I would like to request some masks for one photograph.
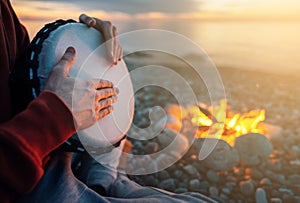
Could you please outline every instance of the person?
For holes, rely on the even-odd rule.
[[[71,108],[72,87],[75,81],[67,75],[75,59],[76,52],[73,47],[68,48],[62,58],[53,69],[46,84],[45,88],[37,98],[30,102],[22,112],[18,112],[14,95],[22,96],[24,94],[23,87],[19,86],[19,91],[11,87],[14,70],[24,67],[24,54],[29,44],[29,39],[26,29],[22,26],[13,10],[9,0],[0,0],[0,30],[0,45],[1,49],[0,60],[0,146],[0,202],[126,202],[212,202],[214,201],[202,195],[193,193],[183,194],[175,194],[149,187],[143,187],[128,179],[126,175],[119,174],[103,166],[88,155],[79,156],[72,153],[62,152],[55,150],[77,131],[92,125],[98,120],[112,112],[113,97],[117,97],[118,91],[111,82],[103,80],[82,80],[82,89],[78,90],[80,95],[81,103],[89,102],[92,98],[88,95],[96,95],[96,105],[85,109],[77,108]],[[80,21],[88,26],[93,27],[100,31],[105,39],[114,39],[106,48],[112,63],[117,63],[122,57],[122,49],[117,41],[117,30],[111,23],[81,14]],[[80,167],[72,165],[78,157],[82,160]]]

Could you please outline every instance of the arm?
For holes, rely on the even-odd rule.
[[[75,56],[75,50],[69,47],[61,60],[53,69],[50,75],[47,83],[45,89],[37,99],[30,103],[27,109],[9,121],[0,125],[0,162],[1,166],[0,175],[0,202],[7,201],[3,198],[12,198],[30,191],[36,186],[43,174],[43,161],[51,151],[52,151],[65,141],[77,130],[83,129],[90,126],[103,117],[112,111],[111,105],[115,100],[118,90],[113,88],[112,82],[101,80],[82,80],[68,77],[68,73],[72,66]],[[80,83],[79,87],[76,91],[75,95],[77,96],[72,107],[72,98],[75,81]]]

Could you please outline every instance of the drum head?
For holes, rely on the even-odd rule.
[[[115,86],[119,88],[120,92],[118,96],[118,101],[113,105],[114,109],[112,113],[100,120],[94,125],[77,133],[82,143],[85,145],[97,147],[106,147],[116,143],[121,139],[128,130],[132,122],[134,110],[134,94],[131,79],[128,70],[124,61],[119,62],[118,65],[111,67],[111,62],[107,61],[106,58],[105,46],[100,33],[93,28],[89,28],[85,25],[80,23],[70,23],[60,27],[54,31],[50,33],[49,37],[44,41],[42,50],[39,56],[39,60],[38,77],[40,78],[42,90],[52,68],[56,65],[63,55],[66,49],[71,46],[76,49],[76,60],[70,72],[70,77],[90,79],[104,79],[113,82]]]

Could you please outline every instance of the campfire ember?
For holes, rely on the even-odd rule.
[[[172,117],[174,122],[169,122],[166,127],[174,130],[178,131],[181,127],[178,121],[187,119],[191,122],[193,126],[198,127],[195,136],[197,138],[218,138],[221,134],[220,138],[228,143],[233,146],[236,138],[242,135],[250,133],[257,133],[266,134],[266,128],[262,122],[265,120],[265,110],[253,110],[242,114],[230,112],[226,101],[225,99],[220,101],[220,105],[216,106],[215,109],[216,112],[214,117],[212,113],[212,108],[202,103],[199,104],[199,106],[191,106],[186,108],[174,105],[170,106],[167,110],[168,114]],[[220,118],[224,113],[226,113],[226,117],[224,125],[219,122]]]

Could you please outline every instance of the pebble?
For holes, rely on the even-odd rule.
[[[226,171],[230,170],[237,165],[239,158],[237,150],[233,148],[226,142],[222,140],[218,140],[218,141],[213,150],[205,159],[201,160],[201,163],[206,167],[213,170],[221,170]],[[197,139],[196,142],[197,146],[199,143],[200,149],[201,149],[204,143],[204,140]],[[209,139],[205,139],[205,143],[208,143],[207,147],[209,144],[209,142],[215,142],[213,138]]]
[[[268,178],[263,178],[262,180],[261,178],[260,185],[265,185],[269,186],[273,184],[272,183],[270,179]]]
[[[295,195],[294,194],[292,191],[292,190],[285,188],[279,188],[278,191],[284,193],[291,195]]]
[[[298,174],[292,174],[294,175],[289,175],[288,178],[289,183],[292,184],[300,184],[300,175]]]
[[[219,191],[217,187],[213,186],[212,186],[210,187],[209,188],[209,195],[212,195],[217,196],[219,193]]]
[[[234,145],[237,150],[238,151],[241,163],[246,166],[253,166],[258,165],[261,161],[262,160],[266,160],[268,157],[273,151],[273,147],[269,140],[267,139],[265,135],[260,134],[256,133],[248,133],[250,134],[243,135],[239,137],[235,140],[235,145]]]
[[[215,183],[219,182],[219,178],[218,174],[214,171],[212,170],[208,170],[210,171],[207,171],[206,175],[208,180],[211,182]]]
[[[245,170],[245,174],[248,175],[249,175],[254,179],[259,180],[263,178],[264,176],[262,172],[261,172],[256,168],[246,168]]]
[[[155,142],[151,142],[147,143],[147,144],[144,148],[145,153],[148,154],[152,154],[157,152],[159,148],[158,144]]]
[[[193,176],[198,173],[197,169],[192,165],[186,165],[188,166],[184,166],[183,168],[189,175]]]
[[[158,185],[159,188],[170,191],[174,191],[176,188],[176,180],[171,178],[169,179],[168,179],[161,181]]]
[[[176,191],[173,192],[180,194],[181,193],[185,193],[189,191],[185,188],[181,187],[174,190]]]
[[[200,184],[200,189],[204,189],[205,190],[209,188],[210,184],[206,181],[201,181]]]
[[[170,176],[168,172],[169,171],[163,170],[159,172],[158,171],[157,175],[160,180],[164,180],[170,178]]]
[[[200,185],[201,187],[201,185],[199,180],[197,179],[193,179],[189,181],[189,188],[193,190],[197,189],[201,189]]]
[[[255,193],[255,197],[256,203],[268,203],[265,190],[261,188],[257,188],[256,192]]]
[[[227,187],[223,187],[225,188],[222,188],[222,192],[227,195],[230,195],[231,194],[231,190]]]
[[[240,189],[243,195],[244,194],[246,196],[250,196],[254,194],[254,186],[251,180],[246,180],[248,181],[242,181],[239,183]]]
[[[182,177],[183,173],[181,170],[175,170],[173,174],[173,177],[179,179]]]
[[[270,203],[282,203],[282,200],[279,198],[271,198],[270,201]]]

